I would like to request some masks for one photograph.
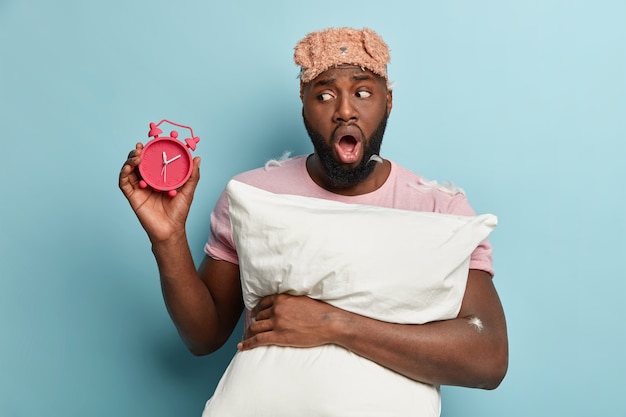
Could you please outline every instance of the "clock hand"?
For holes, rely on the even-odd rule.
[[[166,180],[166,174],[167,158],[166,153],[164,150],[162,153],[163,160],[163,164],[161,172],[160,176],[161,175],[163,178],[164,183]]]
[[[166,174],[167,158],[166,153],[164,150],[162,153],[163,160],[163,164],[161,172],[161,176],[164,178],[163,180],[165,183],[166,179]]]
[[[167,161],[167,157],[166,152],[162,152],[163,158],[163,166],[161,172],[162,177],[163,175],[163,180],[164,184],[167,180],[166,175],[167,170],[166,169],[168,164],[172,162],[181,157],[181,155],[180,154],[174,157]]]
[[[176,156],[171,159],[166,161],[165,164],[168,164],[172,162],[181,157],[180,153],[179,155]]]

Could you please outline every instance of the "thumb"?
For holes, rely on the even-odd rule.
[[[191,174],[187,182],[182,186],[181,192],[193,194],[194,193],[200,179],[200,170],[201,158],[197,155],[193,160],[193,166]]]

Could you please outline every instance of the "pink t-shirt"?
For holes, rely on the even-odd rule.
[[[306,156],[300,156],[282,161],[271,161],[264,167],[242,173],[233,178],[239,181],[273,193],[297,195],[332,200],[347,203],[361,204],[391,208],[472,216],[476,214],[469,204],[463,192],[449,187],[444,187],[425,179],[393,162],[390,174],[383,186],[370,193],[354,196],[346,196],[333,193],[322,188],[313,181],[306,170]],[[239,264],[232,234],[227,196],[222,192],[211,215],[211,226],[209,240],[204,249],[206,254],[214,258]],[[493,275],[491,246],[487,238],[476,248],[471,257],[470,268],[483,270]]]

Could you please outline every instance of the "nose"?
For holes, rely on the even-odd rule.
[[[335,122],[343,122],[345,123],[358,120],[358,113],[357,109],[354,104],[350,95],[344,95],[346,94],[340,96],[336,102],[336,106],[335,110],[334,119]]]

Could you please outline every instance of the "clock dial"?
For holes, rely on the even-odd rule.
[[[165,137],[155,139],[147,143],[142,154],[142,161],[140,165],[140,172],[144,181],[153,188],[160,191],[171,190],[175,189],[183,185],[190,175],[192,166],[192,161],[190,153],[182,142],[175,139]]]

